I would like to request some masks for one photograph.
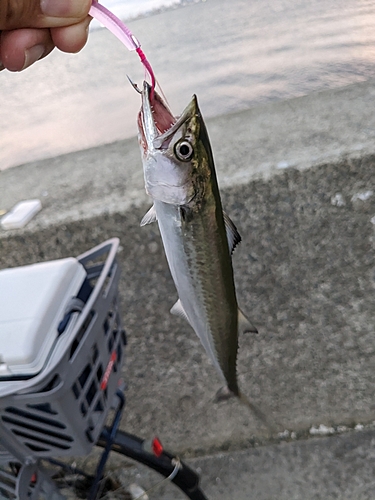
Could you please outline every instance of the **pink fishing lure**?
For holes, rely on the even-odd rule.
[[[153,94],[156,82],[152,68],[148,60],[142,50],[139,42],[135,36],[131,32],[128,27],[109,10],[95,0],[93,0],[89,13],[92,17],[96,19],[108,29],[126,46],[129,51],[136,51],[140,58],[151,80],[152,95]]]

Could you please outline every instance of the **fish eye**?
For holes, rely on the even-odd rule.
[[[193,147],[190,142],[186,140],[182,140],[176,144],[174,149],[176,155],[179,160],[184,161],[188,161],[192,158],[194,151]]]

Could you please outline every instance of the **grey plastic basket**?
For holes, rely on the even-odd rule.
[[[9,460],[9,453],[23,463],[32,462],[38,457],[47,457],[71,455],[86,455],[97,441],[118,387],[126,342],[125,332],[122,327],[119,309],[118,286],[120,271],[116,257],[119,240],[114,238],[77,257],[87,272],[87,277],[78,295],[80,299],[72,299],[71,310],[66,311],[64,332],[59,336],[45,368],[34,377],[23,381],[0,381],[0,463]]]

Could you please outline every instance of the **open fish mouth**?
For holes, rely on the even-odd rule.
[[[177,121],[177,119],[171,112],[168,106],[162,98],[156,91],[152,90],[151,86],[146,82],[143,83],[143,89],[141,93],[142,97],[142,105],[138,117],[138,126],[140,137],[140,142],[145,152],[146,152],[155,148],[154,141],[159,137],[167,133]]]
[[[168,106],[162,98],[156,91],[152,90],[151,86],[146,82],[144,82],[142,93],[142,105],[138,117],[138,126],[140,137],[140,143],[145,153],[159,149],[163,149],[167,147],[171,138],[175,133],[186,121],[191,116],[197,113],[197,100],[195,96],[179,117],[175,117],[170,110]]]

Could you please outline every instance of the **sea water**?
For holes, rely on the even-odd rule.
[[[174,113],[179,114],[196,93],[205,118],[268,103],[366,80],[375,77],[375,0],[211,0],[201,1],[149,0],[103,0],[104,4],[123,18],[133,18],[127,24],[140,41]],[[20,73],[0,72],[0,170],[23,163],[131,137],[137,134],[136,119],[141,99],[127,81],[127,74],[140,85],[144,77],[144,70],[136,54],[128,52],[108,31],[97,27],[91,33],[86,47],[76,56],[55,51],[42,61]]]
[[[190,3],[198,3],[203,0],[105,0],[100,2],[107,7],[113,13],[119,18],[124,21],[128,21],[134,19],[144,16],[152,15],[158,13],[174,8],[182,7]],[[91,25],[95,29],[101,25],[95,22]]]

